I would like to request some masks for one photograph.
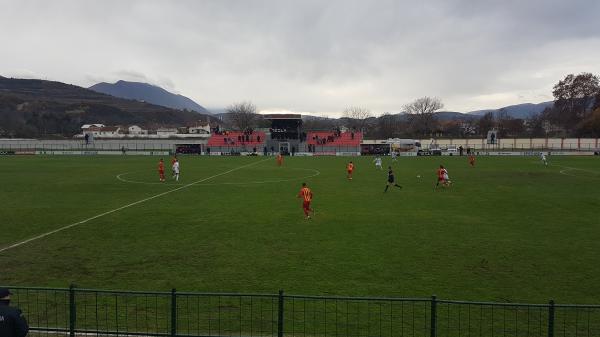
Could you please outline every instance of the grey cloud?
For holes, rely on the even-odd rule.
[[[147,81],[192,97],[207,106],[225,106],[235,101],[252,100],[262,109],[274,108],[305,111],[340,111],[350,104],[367,106],[377,112],[398,110],[406,102],[423,95],[439,95],[453,110],[485,108],[548,97],[551,86],[568,72],[592,71],[600,74],[600,64],[593,61],[600,57],[600,28],[595,17],[600,11],[600,2],[592,0],[557,1],[553,0],[505,1],[480,0],[396,1],[290,1],[150,1],[8,1],[0,3],[0,44],[11,47],[0,55],[0,74],[17,69],[27,69],[56,79],[87,86],[97,78]]]

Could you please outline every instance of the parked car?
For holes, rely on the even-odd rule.
[[[429,148],[430,155],[441,156],[442,154],[442,149],[436,144],[431,144]]]
[[[456,145],[448,145],[446,151],[450,156],[457,154],[458,152]]]

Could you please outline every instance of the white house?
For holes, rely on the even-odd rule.
[[[174,136],[178,134],[178,132],[177,128],[160,128],[156,130],[156,132],[157,136],[161,138],[164,137],[169,137]]]
[[[96,126],[90,126],[85,128],[83,132],[83,137],[87,134],[94,138],[118,138],[122,137],[121,131],[120,127],[115,126],[109,127],[104,126],[100,127]]]
[[[101,128],[106,126],[103,124],[84,124],[81,128],[84,132],[89,129],[92,128]]]
[[[191,134],[209,134],[211,133],[210,124],[208,123],[201,123],[196,126],[190,127],[188,128],[188,132]]]
[[[120,134],[121,129],[117,126],[112,126],[106,127],[107,126],[99,128],[99,136],[101,137],[108,138],[117,137],[121,137]]]
[[[144,136],[148,134],[148,130],[145,130],[140,127],[136,125],[133,125],[128,127],[128,134],[131,136]]]

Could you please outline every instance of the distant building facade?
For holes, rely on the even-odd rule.
[[[86,124],[81,127],[82,133],[75,137],[88,139],[109,138],[209,138],[211,134],[210,125],[207,123],[201,123],[191,127],[167,128],[169,127],[158,128],[154,130],[147,130],[137,125],[125,126],[106,126],[103,124]]]

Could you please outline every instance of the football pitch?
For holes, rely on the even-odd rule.
[[[135,156],[5,156],[0,158],[0,285],[66,287],[71,283],[88,288],[140,290],[167,290],[174,287],[182,291],[273,293],[282,288],[289,294],[412,297],[436,296],[446,299],[523,302],[600,303],[600,266],[600,160],[596,157],[550,157],[547,168],[535,157],[478,157],[475,168],[469,167],[466,157],[402,157],[394,162],[384,157],[384,170],[375,169],[372,157],[286,157],[283,167],[278,167],[273,157],[181,157],[181,181],[158,182],[157,157]],[[303,181],[314,191],[314,218],[305,221],[297,194]],[[447,167],[454,186],[434,191],[436,169],[441,163]],[[393,188],[383,193],[390,164],[402,189]],[[346,180],[345,164],[351,159],[355,164],[354,180]]]

